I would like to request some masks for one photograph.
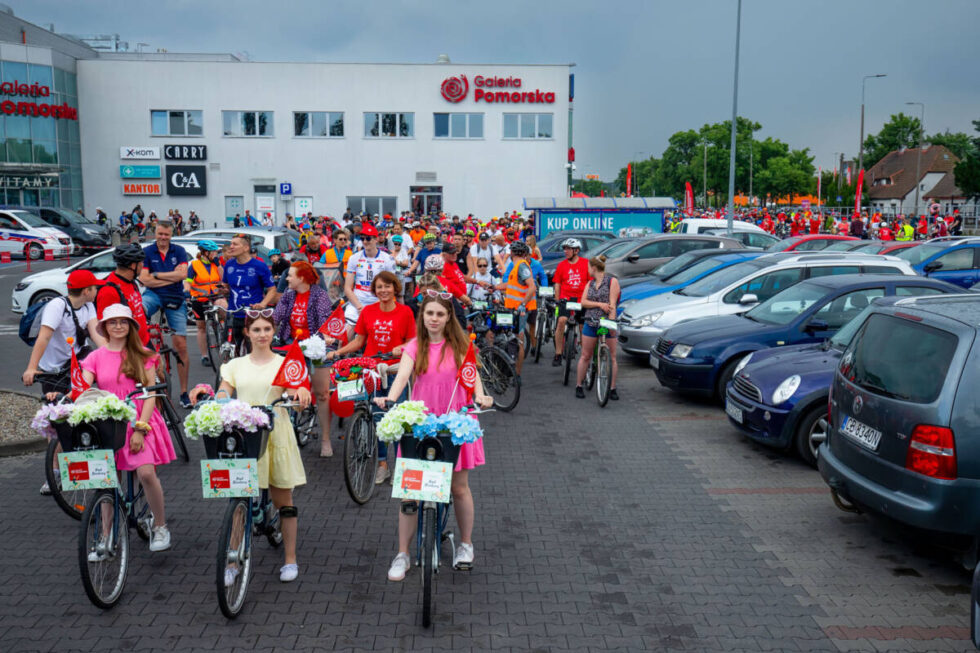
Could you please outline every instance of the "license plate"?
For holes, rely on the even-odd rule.
[[[566,311],[581,311],[582,307],[581,303],[575,302],[566,302]]]
[[[606,329],[611,332],[615,332],[618,328],[618,324],[613,320],[602,318],[599,322],[599,327]]]
[[[366,398],[366,394],[363,380],[359,378],[351,381],[345,381],[337,383],[337,397],[339,401],[352,401]]]
[[[882,436],[882,432],[854,419],[853,417],[845,416],[841,432],[863,446],[871,450],[876,450],[880,442]]]
[[[649,356],[649,363],[652,368],[656,370],[659,369],[659,359],[655,353],[651,353]]]
[[[554,296],[554,288],[550,287],[545,287],[543,286],[538,288],[538,295],[541,297],[550,297]]]
[[[497,326],[513,326],[513,315],[508,313],[496,313],[496,322]]]
[[[736,405],[730,399],[726,399],[725,411],[732,419],[740,424],[743,422],[743,410]]]
[[[260,493],[256,459],[201,459],[202,489],[204,499],[242,497],[258,497]]]
[[[484,301],[472,301],[472,308],[475,310],[484,310],[488,307],[488,303]]]

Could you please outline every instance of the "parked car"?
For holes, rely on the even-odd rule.
[[[1,205],[0,209],[11,209],[23,211],[34,214],[50,226],[68,235],[72,240],[74,247],[72,254],[85,254],[103,250],[111,246],[111,241],[107,228],[74,211],[61,208],[49,207]]]
[[[800,252],[807,251],[819,251],[838,241],[856,241],[860,242],[860,239],[849,236],[826,234],[816,234],[812,235],[805,235],[786,238],[770,246],[767,251],[773,252],[794,251]]]
[[[26,276],[14,287],[11,298],[12,302],[11,311],[20,315],[33,303],[59,295],[64,295],[67,291],[67,277],[74,269],[90,269],[99,279],[104,278],[116,268],[112,258],[113,250],[106,250],[77,261],[66,267],[52,268]],[[171,241],[185,248],[190,259],[197,256],[196,239],[176,238]],[[266,255],[265,260],[268,261],[267,254],[268,250],[264,250]],[[259,252],[264,251],[260,245]]]
[[[555,237],[563,237],[591,238],[603,240],[610,240],[618,237],[614,232],[601,230],[581,230],[567,229],[565,230],[558,230],[549,232],[548,238]]]
[[[12,210],[0,210],[0,252],[9,253],[12,257],[22,256],[37,260],[43,257],[45,250],[49,250],[58,258],[72,253],[74,246],[69,236],[62,231],[51,226],[32,213],[25,211],[10,209]]]
[[[902,242],[873,240],[871,241],[862,241],[861,245],[849,250],[860,253],[877,254],[889,254],[904,249],[918,245],[919,243],[914,241]]]
[[[917,246],[899,251],[895,255],[909,262],[919,274],[953,283],[963,288],[970,288],[980,280],[980,238],[950,238],[933,239]]]
[[[621,243],[602,252],[606,259],[606,272],[619,278],[624,278],[643,274],[663,263],[685,252],[698,249],[744,249],[744,245],[737,240],[715,236],[672,234],[662,234],[642,239],[625,239]]]
[[[586,250],[580,251],[580,256],[587,259],[603,253],[620,243],[627,242],[632,239],[620,238],[614,238],[594,245],[590,248]],[[558,258],[542,261],[542,266],[549,278],[553,275],[559,263],[564,259],[564,254],[562,258]]]
[[[699,234],[711,229],[722,229],[727,230],[727,219],[693,218],[683,219],[681,223],[680,233],[689,234]],[[766,233],[762,228],[751,222],[740,220],[733,220],[732,231],[746,231],[760,233]]]
[[[944,282],[927,279],[902,278],[893,295],[878,298],[828,339],[818,344],[788,345],[754,351],[740,359],[735,368],[735,374],[726,391],[726,410],[730,422],[748,437],[764,445],[783,450],[794,450],[808,463],[815,466],[819,445],[826,439],[827,403],[834,372],[842,354],[856,331],[875,305],[887,305],[911,296],[959,293],[960,288]],[[789,382],[797,388],[784,399],[788,386],[777,396],[777,389],[794,376],[800,380]],[[774,399],[783,399],[777,405]]]
[[[620,287],[624,289],[635,285],[661,281],[690,267],[706,257],[713,257],[732,253],[721,249],[702,249],[686,252],[658,266],[645,274],[619,280]]]
[[[628,286],[622,290],[617,308],[617,317],[641,300],[685,287],[718,270],[746,261],[760,257],[764,253],[739,250],[710,250],[717,255],[702,258],[695,264],[671,276],[661,279],[647,281],[643,284]]]
[[[968,295],[909,298],[890,306],[876,306],[863,322],[844,353],[834,374],[829,411],[828,437],[819,450],[818,466],[820,473],[838,499],[920,529],[976,537],[980,528],[980,409],[976,390],[980,381],[980,297]]]
[[[607,242],[616,236],[610,232],[561,232],[557,234],[553,233],[537,244],[542,254],[542,261],[561,260],[564,256],[562,245],[568,238],[576,238],[581,242],[582,246],[580,253],[598,245]]]
[[[288,254],[299,248],[285,228],[244,227],[239,229],[227,228],[196,230],[182,237],[195,240],[220,238],[229,239],[238,234],[245,234],[250,237],[253,245],[260,245],[268,249],[278,249],[284,254]]]
[[[779,253],[765,255],[715,272],[684,288],[638,301],[620,315],[618,340],[623,350],[631,353],[647,355],[666,329],[678,323],[704,317],[741,313],[766,300],[782,290],[806,278],[833,274],[878,273],[914,274],[910,265],[898,258],[846,253],[825,254],[815,253]]]
[[[862,249],[868,245],[869,241],[857,239],[855,240],[840,240],[831,243],[819,250],[824,252],[839,251],[855,251]],[[869,253],[878,253],[876,252],[866,252]]]
[[[766,249],[780,240],[780,239],[763,231],[758,232],[750,230],[742,230],[734,229],[730,237],[740,241],[748,248],[753,248]],[[699,232],[708,235],[727,236],[727,229],[718,229],[712,228]]]

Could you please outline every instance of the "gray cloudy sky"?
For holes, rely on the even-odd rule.
[[[175,51],[246,52],[255,60],[351,62],[431,62],[443,51],[456,63],[576,63],[575,138],[579,174],[596,173],[609,180],[638,152],[660,156],[671,133],[730,118],[731,106],[736,0],[427,0],[170,0],[151,2],[144,0],[3,0],[23,19],[69,33],[119,33],[123,39]],[[774,136],[797,148],[810,147],[816,165],[833,166],[833,152],[856,155],[862,75],[887,72],[888,77],[867,82],[866,132],[876,132],[892,113],[919,109],[905,106],[906,101],[926,102],[926,131],[972,131],[971,121],[980,117],[980,0],[743,0],[739,114],[763,124],[759,137]]]

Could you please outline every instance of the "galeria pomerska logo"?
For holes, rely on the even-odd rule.
[[[441,89],[442,96],[448,101],[455,103],[462,101],[466,97],[468,90],[468,81],[466,75],[461,74],[457,77],[449,77],[442,82]]]

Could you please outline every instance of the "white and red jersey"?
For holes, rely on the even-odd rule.
[[[396,265],[393,257],[387,252],[380,250],[372,257],[366,254],[365,250],[361,250],[352,254],[348,261],[346,270],[348,275],[354,275],[354,292],[361,304],[366,306],[378,301],[371,291],[371,285],[374,278],[379,272],[386,271],[395,273]]]

